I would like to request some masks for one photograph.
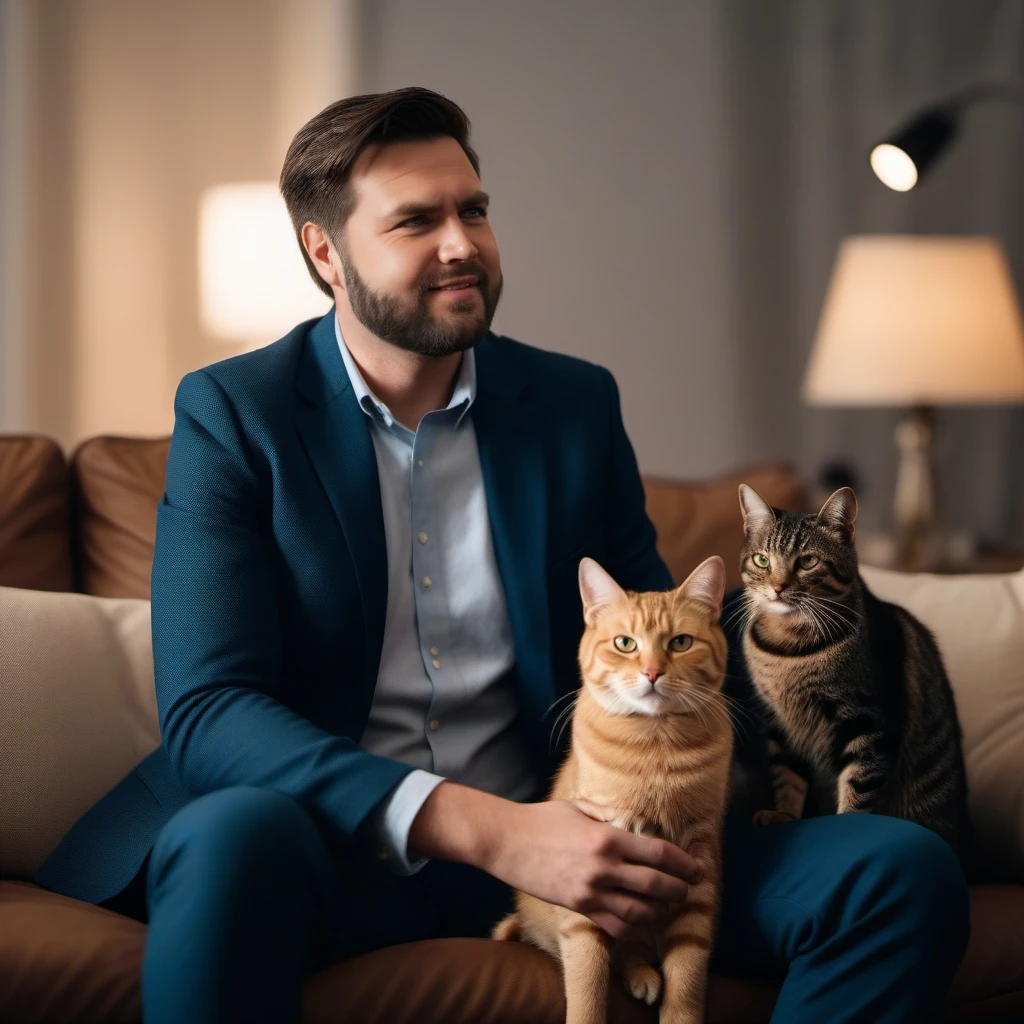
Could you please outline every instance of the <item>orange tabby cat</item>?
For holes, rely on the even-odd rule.
[[[726,641],[719,624],[725,580],[724,562],[717,555],[700,564],[680,587],[669,592],[627,593],[592,559],[582,559],[579,575],[586,628],[578,651],[583,684],[573,713],[571,750],[556,778],[550,799],[575,799],[590,814],[637,833],[665,838],[688,851],[703,868],[703,878],[665,925],[616,951],[626,989],[651,1005],[661,993],[660,1024],[699,1024],[703,1021],[708,965],[716,922],[721,873],[721,836],[734,734],[722,690],[726,665]],[[559,959],[563,966],[568,1024],[600,1024],[605,1021],[612,939],[588,917],[519,892],[515,911],[494,929],[494,938],[530,942]]]

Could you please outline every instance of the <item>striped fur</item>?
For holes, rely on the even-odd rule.
[[[550,798],[575,800],[592,816],[637,833],[662,837],[684,848],[701,864],[704,876],[663,929],[639,942],[622,945],[613,962],[610,937],[587,917],[523,893],[517,894],[517,911],[496,927],[495,938],[527,940],[562,961],[569,1024],[598,1024],[605,1020],[608,982],[615,962],[627,991],[650,1004],[661,995],[660,1024],[699,1024],[703,1021],[707,973],[716,922],[721,879],[721,838],[733,741],[732,724],[722,692],[728,649],[719,621],[725,578],[724,562],[716,556],[701,564],[677,590],[661,593],[626,593],[592,560],[584,559],[580,571],[587,627],[578,652],[583,683],[573,712],[571,750],[556,778]],[[687,650],[673,652],[669,641],[682,635],[693,638]],[[616,648],[615,637],[633,638],[637,649],[625,652]]]
[[[769,712],[768,754],[775,808],[754,816],[763,825],[813,814],[871,812],[908,819],[933,830],[963,856],[967,827],[966,781],[960,730],[953,693],[933,636],[908,610],[876,599],[861,579],[854,545],[856,498],[849,487],[835,492],[817,514],[799,514],[770,508],[750,487],[740,486],[746,537],[741,563],[747,619],[743,632],[743,649],[753,686]]]

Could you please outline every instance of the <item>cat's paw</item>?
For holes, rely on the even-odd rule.
[[[515,912],[508,915],[493,928],[491,938],[498,941],[522,941],[522,934],[518,916]]]
[[[635,999],[643,1001],[648,1005],[653,1005],[661,993],[662,987],[662,978],[659,972],[649,964],[643,963],[632,965],[624,970],[623,982],[627,990]]]
[[[753,818],[753,823],[759,826],[763,826],[791,822],[798,819],[786,812],[775,810],[761,810],[756,812]]]

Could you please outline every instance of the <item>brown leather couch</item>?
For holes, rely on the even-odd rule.
[[[107,597],[148,597],[157,501],[162,491],[168,439],[97,438],[80,445],[68,463],[59,447],[44,437],[0,436],[0,586],[59,591],[72,590]],[[461,938],[396,946],[339,963],[306,980],[305,1019],[312,1024],[472,1024],[563,1021],[564,1009],[558,969],[543,953],[525,946]],[[4,880],[0,882],[0,1020],[28,1024],[47,1022],[137,1022],[139,1018],[139,973],[146,928],[126,916],[50,893],[26,881]],[[708,554],[723,554],[736,586],[740,531],[736,483],[747,481],[777,507],[806,508],[809,498],[799,478],[784,465],[753,468],[702,484],[646,479],[649,511],[658,529],[660,550],[678,580]],[[1003,884],[972,887],[972,941],[949,998],[947,1020],[964,1022],[1024,1020],[1024,886]],[[768,1021],[776,992],[772,986],[713,975],[707,1020],[713,1024],[759,1024]],[[654,1021],[655,1015],[614,988],[611,1021]]]

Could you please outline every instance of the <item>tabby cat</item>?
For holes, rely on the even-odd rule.
[[[495,939],[529,941],[562,962],[569,1024],[598,1024],[605,1020],[609,979],[613,961],[628,992],[651,1005],[662,994],[661,1024],[699,1024],[703,1021],[708,965],[716,921],[721,873],[721,837],[733,740],[731,720],[722,692],[727,656],[725,637],[719,623],[725,580],[724,562],[717,555],[700,564],[680,587],[668,592],[627,593],[592,559],[582,559],[579,574],[586,628],[578,651],[582,683],[573,713],[571,749],[556,778],[550,799],[572,799],[587,805],[587,813],[634,832],[666,839],[687,850],[702,865],[703,877],[665,925],[649,933],[645,941],[619,945],[611,959],[612,939],[586,916],[518,892],[515,911],[494,929]]]
[[[768,750],[774,809],[758,811],[754,821],[763,824],[796,820],[807,814],[871,812],[909,819],[939,834],[962,856],[967,827],[966,782],[960,731],[953,693],[936,644],[930,632],[904,608],[877,599],[860,578],[854,541],[857,504],[853,490],[845,486],[831,495],[816,515],[772,509],[750,486],[739,485],[746,539],[740,562],[748,620],[743,630],[743,651],[753,686],[769,713]]]

